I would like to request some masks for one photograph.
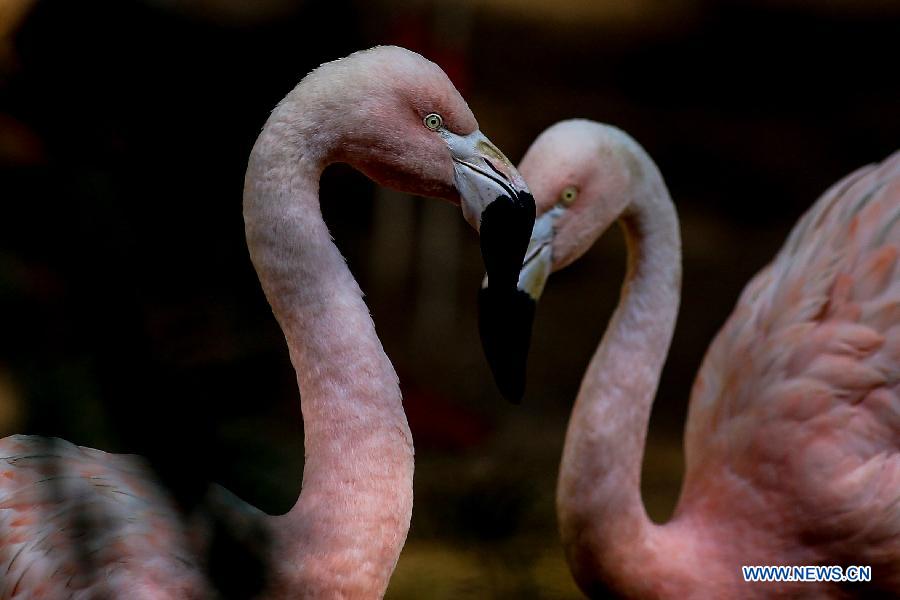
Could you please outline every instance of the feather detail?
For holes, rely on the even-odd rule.
[[[25,597],[72,598],[121,597],[144,599],[159,598],[206,598],[214,596],[188,546],[187,530],[169,496],[157,485],[149,468],[140,457],[109,454],[76,446],[63,440],[17,435],[0,440],[0,600]]]
[[[746,286],[734,311],[710,347],[693,389],[685,440],[687,469],[679,515],[696,510],[713,480],[728,473],[751,486],[779,491],[757,510],[789,512],[798,537],[834,560],[855,549],[851,564],[871,564],[888,587],[900,571],[900,539],[889,536],[900,534],[900,268],[900,156],[898,152],[879,166],[864,167],[836,184],[802,217],[774,261]]]

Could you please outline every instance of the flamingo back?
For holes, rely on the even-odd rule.
[[[56,439],[16,435],[0,440],[0,596],[2,600],[32,598],[132,598],[142,600],[169,598],[207,598],[211,595],[191,549],[188,534],[170,497],[157,485],[146,462],[135,456],[110,454]]]
[[[880,566],[884,579],[900,577],[900,267],[900,151],[882,163],[861,168],[831,187],[799,221],[773,262],[747,284],[733,312],[709,348],[693,389],[685,437],[686,467],[685,484],[676,516],[701,515],[723,520],[740,519],[746,532],[761,531],[783,550],[803,547],[806,557]]]

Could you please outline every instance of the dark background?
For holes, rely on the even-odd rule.
[[[299,490],[303,451],[298,396],[284,343],[247,257],[240,207],[246,157],[270,109],[303,75],[320,63],[380,43],[404,44],[441,64],[468,99],[485,133],[515,161],[540,131],[560,119],[578,116],[612,123],[630,132],[659,163],[681,215],[685,266],[682,310],[652,419],[643,483],[649,514],[665,520],[675,504],[682,470],[680,438],[690,385],[708,342],[727,316],[744,283],[774,255],[793,223],[826,187],[857,167],[886,157],[900,141],[900,80],[897,69],[900,4],[874,1],[618,2],[611,0],[356,1],[116,0],[8,1],[0,5],[0,433],[43,433],[106,450],[144,453],[178,496],[188,503],[215,480],[269,512],[287,511]],[[496,393],[478,345],[474,297],[482,274],[476,239],[453,206],[383,191],[349,168],[336,165],[324,175],[321,195],[326,219],[367,296],[380,335],[400,374],[417,449],[416,504],[410,536],[389,591],[389,598],[576,598],[555,533],[553,489],[567,415],[585,366],[616,302],[624,266],[624,249],[617,231],[603,238],[583,260],[552,279],[538,312],[525,404],[510,407]]]

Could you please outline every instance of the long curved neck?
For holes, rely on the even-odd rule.
[[[679,227],[676,212],[657,170],[652,167],[650,180],[641,186],[620,218],[628,245],[628,266],[619,304],[586,373],[571,415],[562,459],[557,497],[561,534],[574,575],[585,592],[596,596],[605,584],[630,591],[631,576],[652,578],[653,552],[665,551],[652,539],[659,529],[648,519],[640,495],[640,476],[650,411],[674,329],[679,301],[681,276]]]
[[[308,597],[375,597],[383,594],[408,532],[412,505],[413,448],[395,372],[380,343],[359,288],[332,239],[322,217],[318,197],[318,181],[330,152],[315,129],[306,130],[299,87],[273,112],[252,152],[245,181],[244,220],[251,257],[274,313],[286,338],[300,390],[306,453],[301,494],[294,507],[273,525],[275,595],[293,593]]]

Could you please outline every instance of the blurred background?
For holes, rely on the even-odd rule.
[[[0,434],[23,432],[60,436],[79,444],[148,456],[167,485],[187,503],[215,480],[272,514],[288,510],[299,490],[303,453],[298,395],[286,348],[246,255],[240,197],[247,155],[272,106],[314,66],[361,48],[390,42],[411,48],[440,63],[466,97],[486,134],[516,162],[537,133],[558,120],[577,116],[608,122],[628,130],[658,162],[682,217],[684,286],[681,314],[652,418],[642,486],[649,512],[657,521],[669,518],[679,490],[682,467],[681,433],[691,382],[709,341],[728,315],[744,283],[774,255],[793,223],[826,187],[860,165],[885,158],[900,142],[900,80],[896,72],[900,3],[874,0],[804,1],[618,0],[255,0],[0,0]],[[381,338],[400,375],[417,450],[416,501],[410,536],[389,591],[388,598],[576,598],[556,534],[552,495],[567,417],[582,374],[617,299],[625,262],[621,235],[611,230],[582,261],[553,277],[538,312],[525,403],[511,407],[495,391],[477,339],[475,295],[482,275],[477,239],[453,205],[410,198],[379,188],[344,165],[326,170],[321,193],[325,218],[368,299]]]

